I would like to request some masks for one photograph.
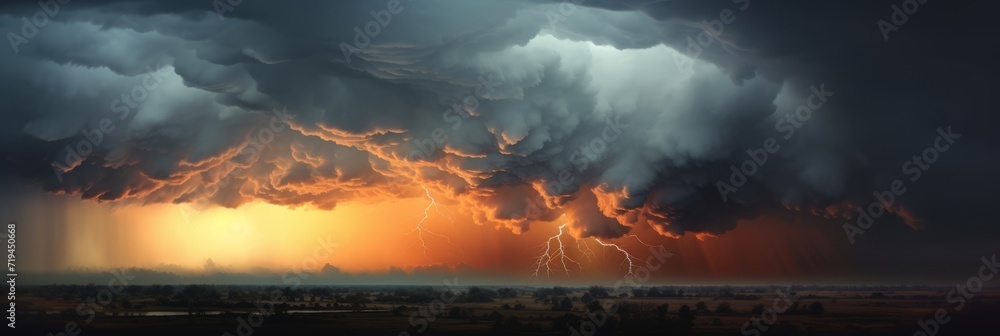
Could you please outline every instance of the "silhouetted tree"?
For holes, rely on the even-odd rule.
[[[656,308],[656,321],[660,322],[661,323],[665,322],[667,319],[669,305],[665,303],[663,304],[662,304]]]
[[[693,327],[694,323],[693,322],[696,318],[695,313],[686,305],[682,305],[678,312],[677,326],[678,330],[683,331],[690,331]]]
[[[517,297],[518,293],[516,290],[509,288],[501,288],[497,290],[497,296],[503,298],[513,298]]]
[[[589,292],[582,294],[581,300],[584,304],[588,304],[594,300],[594,299]]]
[[[607,298],[609,295],[607,289],[604,288],[599,286],[591,286],[589,289],[589,293],[595,298]]]
[[[477,287],[471,287],[468,291],[464,297],[462,297],[462,301],[469,302],[492,302],[494,294],[491,290],[484,289]]]
[[[722,301],[724,302],[719,303],[715,310],[715,313],[720,314],[732,314],[733,310],[728,302]]]
[[[567,297],[565,297],[561,300],[560,305],[560,310],[565,311],[571,311],[572,309],[572,301]]]

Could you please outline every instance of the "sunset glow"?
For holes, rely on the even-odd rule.
[[[8,328],[30,335],[398,335],[841,335],[970,335],[996,323],[998,271],[995,203],[1000,186],[1000,114],[994,113],[997,86],[996,3],[987,1],[895,0],[794,1],[790,0],[352,0],[348,1],[192,0],[0,1],[0,30],[7,39],[0,54],[0,213],[6,217]]]

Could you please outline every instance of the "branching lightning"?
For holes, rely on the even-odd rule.
[[[448,237],[429,230],[423,226],[426,221],[429,217],[429,211],[433,208],[443,217],[452,222],[454,222],[451,218],[444,215],[439,209],[435,199],[431,195],[428,189],[424,187],[425,194],[430,201],[427,207],[424,209],[423,216],[418,222],[416,226],[408,234],[415,232],[417,232],[418,239],[422,246],[425,257],[430,259],[427,252],[428,248],[427,244],[423,236],[424,233],[443,238],[450,244],[464,253],[462,249],[451,241]]]
[[[605,247],[612,247],[616,249],[623,254],[625,258],[620,265],[619,268],[626,263],[628,263],[628,271],[627,275],[634,275],[633,271],[634,271],[637,262],[640,262],[649,266],[648,262],[636,257],[621,247],[617,244],[609,243],[604,242],[599,239],[595,238],[598,243]],[[650,248],[655,247],[660,247],[662,250],[662,245],[656,245],[656,246],[643,242],[638,236],[634,235],[626,235],[622,237],[630,237],[634,238],[641,244]]]
[[[639,243],[648,247],[656,247],[656,246],[643,242],[638,236],[633,234],[629,234],[622,237],[632,237],[636,239]],[[661,245],[656,245],[661,247],[663,246]]]
[[[452,218],[446,215],[442,212],[441,211],[442,206],[438,204],[434,203],[433,205],[436,212],[441,216],[449,221],[453,228],[455,222]],[[455,213],[446,207],[443,208],[453,215]],[[431,198],[432,200],[432,204],[433,202],[433,198]],[[428,197],[430,197],[429,195],[428,193]]]
[[[592,256],[596,258],[596,253],[592,250],[590,246],[586,241],[587,240],[578,240],[577,243],[577,247],[580,252],[584,256],[588,259],[588,262],[592,261]],[[583,246],[582,248],[581,246],[581,242]]]
[[[558,227],[558,233],[548,239],[544,245],[544,252],[537,259],[534,264],[535,269],[531,277],[538,277],[541,270],[544,266],[546,276],[550,276],[553,271],[563,270],[567,275],[570,273],[567,261],[574,263],[582,270],[583,265],[566,254],[566,247],[562,240],[563,230],[567,224],[563,224]],[[618,244],[605,242],[597,238],[592,239],[604,247],[609,247],[613,248],[624,255],[624,259],[619,266],[619,269],[626,264],[628,265],[628,271],[626,275],[630,275],[634,276],[634,272],[637,267],[641,267],[643,264],[649,266],[649,262],[637,257]],[[577,250],[590,261],[592,257],[596,258],[596,254],[585,239],[581,239],[576,241]],[[662,251],[662,245],[655,245],[649,244],[641,240],[637,235],[632,234],[623,236],[620,238],[633,238],[641,244],[650,248],[654,248],[659,247]],[[553,241],[557,242],[554,246]]]
[[[539,256],[535,264],[536,269],[531,277],[538,277],[538,274],[543,266],[546,268],[546,276],[550,275],[553,270],[553,263],[557,263],[556,267],[560,264],[567,275],[570,273],[566,262],[567,260],[578,265],[582,271],[582,265],[565,254],[565,247],[561,239],[563,233],[563,229],[567,224],[563,224],[558,227],[558,234],[549,238],[545,244],[545,250],[543,254]],[[558,244],[558,248],[553,251],[552,242],[554,239]]]
[[[605,247],[613,247],[619,251],[624,254],[625,258],[619,268],[627,262],[628,264],[628,271],[627,275],[634,275],[633,271],[635,267],[635,262],[642,262],[642,260],[635,257],[627,251],[616,244],[602,242],[600,239],[595,238],[595,241]]]

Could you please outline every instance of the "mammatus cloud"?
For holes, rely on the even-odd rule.
[[[977,42],[975,35],[937,36],[916,23],[884,42],[874,17],[889,7],[878,1],[816,5],[795,2],[707,1],[591,1],[577,5],[539,1],[453,1],[244,3],[219,17],[208,3],[196,1],[62,3],[32,35],[25,20],[41,10],[36,4],[5,4],[0,11],[0,30],[20,36],[0,58],[4,118],[0,146],[4,172],[49,190],[107,202],[206,202],[232,207],[251,201],[328,209],[343,201],[422,197],[425,186],[457,202],[478,221],[524,232],[532,222],[567,215],[573,236],[620,237],[636,226],[649,225],[662,235],[718,235],[763,212],[852,219],[876,191],[900,176],[899,165],[934,135],[934,129],[950,125],[973,140],[959,146],[922,182],[927,191],[895,202],[888,211],[912,224],[939,221],[965,199],[995,199],[979,190],[944,200],[954,184],[969,180],[995,187],[997,179],[986,170],[996,159],[983,156],[997,141],[980,127],[992,118],[977,111],[973,94],[988,91],[975,65],[987,55],[944,53],[935,42]],[[746,183],[734,183],[734,170],[749,160],[758,160],[752,174],[744,170]],[[922,10],[920,19],[938,23],[950,18]],[[942,84],[954,72],[970,78],[964,84]],[[961,167],[962,158],[980,157],[978,167]],[[719,180],[736,187],[720,194]],[[980,213],[971,213],[960,222],[976,222]],[[919,86],[905,76],[923,76]]]

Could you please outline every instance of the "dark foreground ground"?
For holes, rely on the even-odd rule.
[[[2,333],[17,335],[73,335],[193,335],[431,335],[574,335],[710,335],[1000,335],[1000,292],[984,289],[960,306],[962,295],[948,295],[949,288],[884,288],[880,290],[835,288],[793,288],[793,300],[786,300],[786,287],[648,287],[635,291],[627,298],[600,288],[504,288],[494,287],[449,289],[422,287],[367,288],[305,287],[298,292],[288,289],[241,286],[167,286],[157,289],[137,288],[119,294],[105,304],[87,305],[88,295],[95,289],[87,286],[57,287],[35,287],[19,299],[16,333]],[[268,301],[255,298],[282,291],[283,303],[273,306]],[[751,324],[762,317],[773,321],[773,325]],[[943,323],[933,321],[939,309]],[[921,333],[921,320],[930,332]]]

